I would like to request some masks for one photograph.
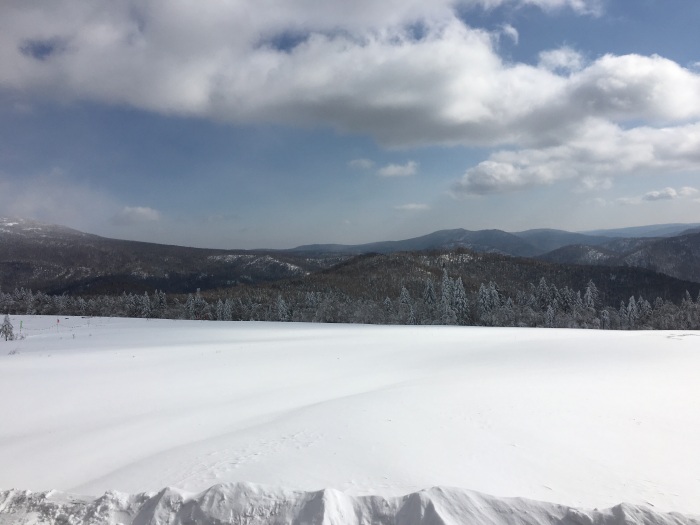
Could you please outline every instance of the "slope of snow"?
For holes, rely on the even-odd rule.
[[[305,491],[328,490],[323,498],[337,497],[340,508],[354,509],[366,494],[392,499],[435,486],[462,487],[501,497],[522,497],[585,508],[609,508],[622,502],[653,506],[654,510],[700,514],[700,334],[691,332],[630,332],[442,327],[404,327],[62,318],[17,316],[12,319],[18,334],[21,320],[24,340],[0,342],[0,489],[56,490],[95,496],[111,490],[134,494],[157,491],[168,485],[193,494],[222,483],[250,482]],[[224,494],[253,485],[222,485]],[[122,496],[137,499],[141,506],[150,496]],[[388,506],[399,513],[400,497]],[[438,498],[436,491],[413,498]]]

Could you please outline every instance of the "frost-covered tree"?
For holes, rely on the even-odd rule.
[[[636,300],[635,300],[634,296],[631,296],[628,303],[627,308],[628,323],[630,328],[636,328],[639,317],[639,311]]]
[[[140,302],[140,306],[139,317],[144,318],[148,318],[152,317],[152,304],[149,296],[147,290],[142,297],[141,295]]]
[[[231,299],[227,298],[224,302],[223,313],[223,320],[228,321],[234,320],[233,319],[233,304]]]
[[[541,278],[535,292],[535,296],[537,301],[538,308],[542,311],[546,311],[547,307],[550,306],[552,300],[551,289],[547,283],[545,278],[541,276]]]
[[[501,305],[501,297],[497,285],[492,281],[490,281],[487,287],[482,283],[480,286],[477,297],[477,312],[480,322],[485,325],[493,325],[496,321],[496,311]]]
[[[595,284],[592,280],[589,280],[583,297],[584,305],[588,308],[596,308],[599,302],[599,293],[597,288]]]
[[[221,321],[224,320],[224,302],[220,299],[218,299],[218,300],[215,307],[215,317],[217,321]]]
[[[188,294],[184,306],[184,313],[185,319],[191,320],[195,319],[195,305],[194,298],[192,294]]]
[[[0,337],[4,337],[5,341],[11,340],[15,339],[14,338],[13,326],[11,322],[8,314],[4,315],[4,320],[0,328]]]
[[[452,280],[448,275],[446,269],[443,269],[443,274],[441,286],[440,315],[440,323],[446,325],[452,325],[457,324],[457,317],[453,307],[453,291],[454,285]]]
[[[402,286],[399,297],[399,323],[412,325],[416,323],[415,314],[411,297],[409,292],[405,286]]]
[[[551,304],[547,309],[545,313],[545,326],[550,328],[554,326],[555,320],[555,311]]]
[[[153,298],[151,302],[152,317],[160,318],[164,317],[167,305],[167,298],[165,293],[156,289]]]
[[[207,301],[203,298],[201,294],[201,290],[198,288],[196,291],[194,298],[194,311],[195,319],[201,320],[210,318],[210,306]]]
[[[276,309],[277,319],[280,321],[286,322],[290,320],[290,312],[287,304],[282,296],[283,295],[278,295],[276,305]]]
[[[461,325],[467,325],[469,321],[469,302],[467,296],[461,277],[458,277],[457,281],[454,283],[453,292],[453,302],[457,323]]]
[[[432,280],[429,276],[425,282],[423,293],[423,307],[421,310],[419,317],[419,322],[422,324],[432,324],[436,321],[437,305],[437,295],[435,291],[435,287]]]

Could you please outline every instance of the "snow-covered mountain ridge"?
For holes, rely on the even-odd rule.
[[[54,491],[34,493],[28,491],[8,490],[0,492],[0,525],[72,524],[95,525],[224,525],[290,525],[294,524],[351,525],[369,524],[386,525],[527,525],[699,525],[700,518],[676,513],[660,513],[648,506],[621,504],[602,510],[586,510],[520,498],[499,498],[461,489],[436,487],[399,497],[353,496],[331,489],[307,492],[247,483],[218,484],[198,494],[189,494],[168,487],[156,493],[127,494],[111,491],[96,499],[87,498]]]

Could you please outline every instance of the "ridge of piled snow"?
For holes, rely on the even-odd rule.
[[[0,491],[0,525],[74,524],[93,525],[182,525],[186,524],[209,525],[272,525],[295,524],[345,525],[375,524],[380,525],[523,525],[527,524],[548,525],[700,525],[700,518],[676,513],[660,513],[646,506],[622,504],[603,510],[586,510],[520,498],[498,498],[463,489],[436,487],[399,497],[353,496],[331,489],[307,492],[247,483],[216,484],[205,491],[192,495],[168,487],[157,493],[127,494],[111,491],[94,500],[54,491],[36,493],[14,490]]]

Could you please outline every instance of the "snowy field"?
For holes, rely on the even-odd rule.
[[[242,481],[308,491],[332,487],[348,496],[375,495],[396,496],[435,486],[464,488],[501,497],[516,496],[586,508],[605,508],[623,502],[652,505],[655,510],[700,514],[700,332],[632,332],[454,327],[399,327],[79,318],[30,317],[12,317],[16,335],[22,320],[24,340],[0,342],[0,489],[57,490],[96,496],[110,490],[134,493],[172,487],[195,493],[218,483]]]

